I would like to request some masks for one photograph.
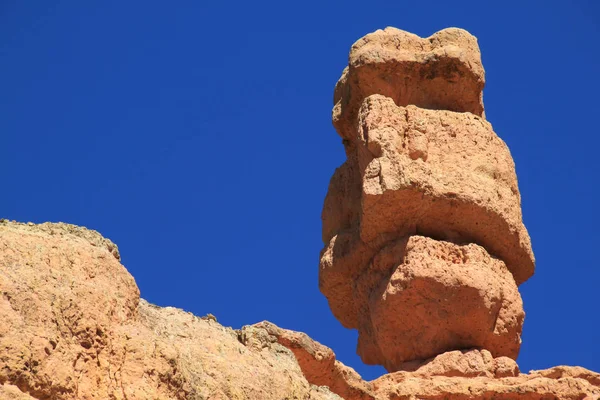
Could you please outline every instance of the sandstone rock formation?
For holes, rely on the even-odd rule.
[[[390,371],[399,370],[401,364],[407,360],[425,359],[452,349],[470,348],[475,345],[490,350],[496,356],[504,355],[516,359],[520,346],[519,338],[524,316],[522,304],[516,284],[502,262],[493,258],[480,246],[473,244],[461,246],[420,236],[409,236],[382,249],[374,258],[366,274],[362,275],[356,283],[358,298],[367,305],[369,312],[368,318],[363,314],[360,327],[366,326],[359,338],[358,351],[367,364],[376,364],[380,362]],[[387,275],[392,270],[392,276]]]
[[[135,281],[120,263],[117,246],[93,231],[65,224],[28,225],[5,222],[0,224],[0,359],[0,398],[39,399],[275,399],[291,398],[332,399],[339,398],[325,389],[312,386],[304,377],[291,351],[280,345],[261,330],[248,327],[238,332],[221,326],[212,319],[202,319],[177,309],[156,307],[140,299]]]
[[[334,314],[344,326],[359,330],[358,353],[367,364],[382,364],[390,371],[397,371],[407,361],[427,359],[447,351],[474,348],[488,349],[494,357],[517,358],[524,314],[517,286],[533,275],[534,260],[529,237],[522,221],[520,198],[514,164],[507,146],[494,132],[484,116],[482,97],[484,74],[476,39],[464,30],[452,28],[441,31],[426,39],[390,27],[365,36],[351,47],[349,63],[335,89],[333,121],[346,149],[347,161],[333,174],[322,213],[324,247],[320,265],[320,288],[327,298]]]
[[[121,264],[117,246],[94,231],[64,223],[24,224],[0,220],[0,399],[16,400],[277,399],[327,400],[474,399],[600,399],[600,374],[578,367],[562,366],[522,375],[516,363],[524,314],[517,286],[532,275],[534,262],[529,239],[521,220],[519,194],[512,160],[506,147],[484,119],[482,98],[483,74],[476,39],[460,29],[447,29],[425,39],[391,28],[365,36],[352,47],[349,64],[336,88],[334,122],[345,143],[348,159],[333,175],[323,214],[323,234],[326,245],[321,257],[320,284],[340,322],[360,330],[358,350],[365,362],[382,364],[392,372],[370,382],[337,360],[333,351],[302,333],[283,329],[265,321],[236,330],[221,326],[211,313],[201,318],[175,308],[154,306],[141,299],[134,279]]]
[[[199,317],[171,307],[161,308],[141,300],[134,280],[120,263],[117,247],[94,231],[65,224],[21,224],[3,221],[0,228],[0,399],[31,400],[118,399],[122,400],[171,399],[324,399],[371,400],[428,398],[489,399],[496,398],[519,399],[566,399],[597,398],[600,394],[600,375],[582,368],[560,367],[521,375],[515,362],[505,357],[495,358],[486,350],[457,351],[444,353],[430,360],[405,364],[402,371],[386,375],[367,383],[352,369],[337,361],[332,351],[301,333],[285,330],[265,321],[236,330],[219,325],[213,317]]]
[[[578,367],[558,367],[522,374],[514,360],[506,357],[493,358],[487,350],[452,351],[447,352],[432,359],[404,364],[404,371],[390,373],[369,382],[362,380],[355,371],[336,360],[330,349],[310,339],[304,334],[279,328],[267,322],[254,325],[264,329],[280,343],[293,351],[307,379],[316,385],[324,385],[343,398],[349,400],[452,399],[600,399],[600,374]]]

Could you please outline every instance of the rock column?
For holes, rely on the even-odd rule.
[[[482,96],[484,73],[476,38],[461,29],[449,28],[424,39],[392,27],[364,36],[352,46],[347,67],[336,85],[334,97],[333,123],[345,146],[347,160],[335,172],[331,180],[322,215],[324,248],[321,253],[319,283],[335,316],[345,327],[359,330],[358,353],[366,364],[381,364],[389,371],[401,370],[406,362],[427,359],[448,351],[476,348],[486,349],[495,357],[505,356],[515,359],[519,352],[524,311],[517,287],[534,273],[534,259],[528,234],[522,222],[520,198],[513,160],[506,145],[495,133],[485,118]]]

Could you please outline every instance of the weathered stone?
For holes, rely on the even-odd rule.
[[[316,342],[303,333],[286,330],[265,322],[235,330],[221,326],[214,318],[201,318],[175,308],[154,306],[141,299],[134,281],[108,247],[95,245],[107,241],[95,232],[79,228],[74,230],[61,224],[27,225],[4,222],[0,226],[0,365],[0,399],[21,400],[130,399],[246,399],[379,400],[421,398],[506,398],[531,399],[552,398],[569,399],[594,398],[600,395],[600,375],[582,368],[564,367],[518,375],[516,363],[504,357],[494,358],[485,349],[446,353],[429,360],[404,364],[403,371],[385,375],[371,382],[363,381],[359,374],[336,359],[331,349]]]
[[[409,362],[403,365],[403,371],[386,374],[370,382],[363,381],[355,371],[336,360],[331,350],[301,333],[279,328],[267,321],[254,326],[263,329],[281,344],[293,351],[307,380],[316,385],[325,385],[346,400],[433,399],[478,399],[482,400],[505,399],[533,400],[550,399],[600,399],[600,374],[578,367],[561,366],[539,371],[532,371],[528,374],[521,374],[514,360],[504,357],[495,358],[486,350],[468,350],[447,352],[429,360]]]
[[[36,400],[36,399],[27,394],[20,391],[19,388],[13,385],[5,384],[0,385],[0,399],[7,400]]]
[[[382,364],[390,371],[397,371],[405,361],[424,359],[452,350],[477,347],[489,350],[494,357],[506,356],[515,359],[518,354],[521,342],[520,337],[524,315],[521,298],[515,283],[502,261],[491,258],[483,248],[474,244],[461,246],[420,236],[412,236],[397,241],[383,248],[356,282],[355,301],[366,306],[360,309],[358,353],[367,364]]]
[[[389,97],[374,94],[364,100],[358,119],[355,140],[347,145],[348,159],[336,172],[332,178],[323,211],[323,240],[327,243],[338,233],[358,226],[361,240],[372,247],[385,236],[398,237],[410,234],[420,234],[455,242],[475,242],[485,247],[490,253],[503,259],[519,284],[530,277],[534,270],[534,259],[528,234],[522,222],[520,199],[514,165],[508,149],[504,143],[493,131],[489,122],[470,114],[427,110],[411,106],[398,108]]]
[[[276,339],[278,343],[291,350],[294,354],[302,371],[309,382],[315,385],[329,387],[331,391],[345,399],[368,400],[374,399],[372,390],[366,382],[355,371],[336,360],[335,355],[331,349],[313,340],[304,333],[282,329],[267,321],[264,321],[253,326],[262,329]]]
[[[359,329],[358,352],[366,363],[383,364],[390,372],[406,361],[429,358],[446,351],[475,347],[487,349],[495,356],[517,357],[524,314],[517,287],[534,273],[534,259],[529,236],[522,222],[521,202],[513,160],[507,147],[484,118],[482,98],[484,75],[476,39],[463,30],[453,28],[441,31],[426,40],[391,27],[368,35],[354,44],[350,52],[349,63],[335,89],[333,122],[345,145],[347,161],[333,174],[322,212],[324,249],[321,254],[319,284],[334,314],[345,327]],[[389,258],[389,249],[421,243],[412,253],[399,249],[394,259],[381,263],[378,259]],[[439,256],[464,252],[473,254],[473,259],[444,260]]]
[[[421,38],[416,35],[391,27],[382,30],[378,30],[360,39],[352,46],[349,57],[349,65],[344,71],[335,88],[334,99],[333,123],[342,137],[348,139],[352,139],[356,120],[356,115],[363,99],[373,94],[380,94],[390,98],[399,106],[415,105],[421,108],[467,112],[484,117],[482,92],[485,82],[477,39],[464,30],[455,28],[444,29],[427,38]]]
[[[412,377],[431,377],[435,376],[476,377],[501,378],[510,376],[514,377],[519,375],[519,368],[515,361],[507,357],[502,357],[494,358],[490,352],[486,350],[474,350],[452,351],[443,353],[431,359],[423,361],[412,361],[401,365],[399,370],[409,372]]]
[[[0,218],[0,399],[24,400],[249,399],[345,400],[438,399],[600,399],[600,374],[578,367],[561,366],[521,375],[515,361],[524,314],[517,286],[532,274],[534,262],[528,235],[521,221],[519,193],[510,153],[484,119],[481,92],[484,81],[476,39],[460,29],[447,29],[425,39],[391,28],[365,36],[352,47],[349,64],[335,90],[334,122],[345,143],[348,159],[333,176],[323,212],[323,235],[326,245],[321,254],[319,285],[328,298],[333,311],[344,325],[359,328],[359,352],[366,362],[384,364],[391,372],[369,382],[336,359],[333,351],[302,333],[282,329],[267,321],[235,330],[221,326],[212,313],[200,318],[176,308],[154,306],[139,298],[139,291],[132,277],[121,264],[117,246],[96,232],[69,224],[21,224]]]
[[[292,352],[273,340],[261,341],[257,338],[270,336],[262,329],[258,334],[246,333],[245,345],[238,340],[238,333],[217,323],[215,318],[202,319],[177,309],[152,306],[139,298],[139,291],[132,277],[119,262],[113,251],[116,247],[103,245],[109,242],[93,231],[62,224],[27,225],[4,222],[0,226],[0,367],[0,398],[59,400],[84,399],[299,399],[335,399],[339,397],[326,389],[313,386],[305,379]]]

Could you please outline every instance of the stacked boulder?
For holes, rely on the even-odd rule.
[[[330,183],[322,215],[324,248],[321,254],[319,284],[335,316],[345,327],[359,329],[358,353],[366,364],[381,364],[389,371],[405,370],[408,363],[431,358],[446,352],[474,348],[488,350],[492,356],[516,359],[519,351],[524,313],[518,286],[533,275],[535,263],[529,236],[522,222],[520,198],[514,164],[507,146],[495,133],[485,118],[482,96],[484,73],[476,38],[463,30],[450,27],[425,39],[392,27],[366,35],[352,46],[347,67],[336,85],[334,97],[333,123],[344,143],[347,159],[335,172]]]

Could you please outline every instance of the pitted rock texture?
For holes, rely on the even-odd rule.
[[[109,243],[96,232],[62,224],[25,225],[2,221],[0,225],[0,372],[0,400],[68,400],[111,399],[115,400],[212,399],[382,400],[423,398],[434,399],[456,398],[461,399],[579,399],[600,397],[600,375],[580,367],[558,367],[525,375],[519,373],[515,362],[504,357],[494,358],[485,350],[468,350],[445,353],[432,359],[404,365],[404,371],[385,375],[371,382],[365,381],[352,369],[337,361],[332,350],[301,333],[282,329],[266,321],[236,330],[218,325],[215,316],[199,317],[175,308],[154,306],[139,298],[139,291],[134,281],[109,248],[98,243]]]
[[[279,343],[292,351],[297,359],[299,365],[309,382],[318,386],[327,386],[333,392],[345,399],[358,399],[362,400],[373,399],[372,393],[367,384],[355,371],[336,360],[335,355],[331,349],[313,340],[304,333],[282,329],[267,321],[264,321],[253,326],[262,329]]]
[[[521,204],[514,164],[507,146],[493,131],[491,125],[481,118],[468,113],[426,110],[412,106],[398,108],[390,98],[377,94],[364,99],[359,112],[355,139],[346,148],[356,154],[349,157],[344,168],[334,174],[323,212],[323,238],[327,243],[336,232],[348,227],[359,224],[361,241],[372,243],[384,235],[424,234],[432,237],[458,242],[474,242],[482,245],[491,253],[503,259],[520,285],[533,274],[534,260],[529,236],[522,222]],[[337,209],[346,210],[341,217]],[[354,171],[351,176],[344,171]]]
[[[339,362],[331,350],[302,333],[281,329],[267,321],[254,325],[254,328],[262,328],[273,339],[293,351],[307,380],[313,384],[326,386],[346,400],[394,400],[431,399],[435,400],[452,399],[466,400],[485,399],[520,399],[524,400],[575,399],[600,399],[600,374],[578,367],[561,366],[539,371],[532,371],[528,374],[521,374],[514,360],[504,357],[493,358],[489,351],[476,349],[448,352],[428,360],[404,364],[403,371],[386,374],[372,381],[363,381],[355,371]]]
[[[381,94],[392,99],[397,105],[404,106],[412,104],[422,108],[438,110],[442,109],[459,112],[469,112],[475,115],[484,116],[482,93],[485,81],[477,39],[464,30],[455,28],[444,29],[427,38],[421,38],[416,35],[391,27],[368,34],[354,43],[349,54],[349,65],[344,71],[335,88],[333,122],[342,137],[351,140],[355,127],[356,115],[363,99],[373,94]]]
[[[0,399],[7,400],[37,400],[27,394],[20,391],[19,388],[13,385],[0,385]]]
[[[513,359],[506,357],[502,357],[494,358],[489,351],[473,349],[473,350],[452,351],[441,354],[433,358],[423,361],[414,361],[403,364],[400,369],[403,371],[410,372],[412,377],[430,377],[434,376],[461,377],[482,377],[495,378],[514,377],[519,376],[520,371],[517,364]]]
[[[351,47],[348,66],[337,84],[334,97],[333,122],[344,143],[347,159],[332,177],[322,213],[324,249],[321,253],[319,285],[337,319],[345,326],[359,330],[358,352],[366,363],[383,365],[390,371],[396,371],[403,362],[428,358],[447,351],[476,347],[487,349],[495,356],[517,357],[524,314],[517,286],[533,275],[535,262],[528,233],[522,221],[521,203],[514,163],[507,147],[484,118],[482,96],[484,77],[477,40],[466,31],[452,28],[441,31],[426,39],[392,28],[366,35]],[[383,265],[378,261],[390,246],[422,243],[412,252],[400,251]],[[473,259],[440,260],[440,253],[472,253]]]
[[[246,335],[242,344],[238,332],[221,326],[212,319],[202,319],[177,309],[152,306],[139,298],[139,291],[134,280],[115,256],[115,246],[95,232],[65,224],[19,224],[3,221],[0,225],[0,347],[0,398],[51,400],[94,399],[328,399],[340,398],[326,389],[313,386],[305,379],[292,352],[265,335]],[[253,337],[250,346],[247,337]]]
[[[399,240],[383,248],[356,282],[357,302],[368,306],[360,310],[358,353],[367,364],[382,364],[389,372],[399,370],[404,361],[426,359],[456,348],[482,347],[489,350],[494,357],[506,356],[516,359],[521,343],[520,337],[524,316],[522,302],[516,284],[502,261],[491,258],[483,248],[474,244],[462,246],[418,236],[412,236]]]

